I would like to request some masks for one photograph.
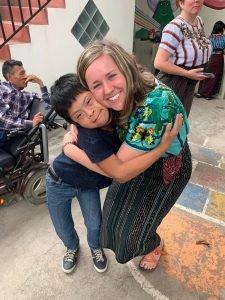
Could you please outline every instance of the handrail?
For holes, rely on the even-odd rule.
[[[4,25],[1,14],[0,15],[0,29],[2,33],[3,39],[4,40],[0,46],[0,50],[4,45],[6,45],[9,40],[10,40],[35,17],[38,13],[46,7],[51,1],[52,0],[46,0],[43,4],[43,0],[41,5],[41,0],[37,0],[38,5],[32,5],[31,0],[28,0],[28,5],[30,13],[30,17],[28,19],[24,20],[24,18],[21,1],[22,0],[18,0],[18,5],[20,13],[21,20],[21,24],[16,30],[15,24],[14,17],[13,19],[12,5],[10,4],[10,0],[6,0],[7,4],[6,7],[8,7],[10,17],[10,21],[12,25],[13,31],[13,33],[9,36],[7,38],[5,31]],[[35,7],[35,8],[38,7],[38,10],[33,13],[33,9],[31,9]]]

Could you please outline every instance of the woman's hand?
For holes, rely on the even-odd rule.
[[[74,138],[74,142],[77,143],[78,139],[78,130],[76,125],[75,124],[71,124],[70,127],[70,131]]]
[[[71,131],[69,131],[64,135],[63,144],[64,145],[67,143],[75,143],[75,140],[73,135]]]
[[[204,70],[204,68],[198,68],[196,69],[188,70],[187,72],[187,76],[185,77],[187,77],[194,80],[199,81],[203,80],[210,77],[203,75],[199,74],[199,72],[203,72]]]
[[[178,114],[177,113],[175,122],[172,129],[172,124],[170,123],[167,124],[166,129],[163,135],[161,140],[160,145],[161,146],[165,147],[165,151],[169,148],[178,134],[182,126],[183,118],[182,114]]]

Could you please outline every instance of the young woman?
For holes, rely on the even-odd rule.
[[[101,243],[103,247],[112,249],[115,253],[118,262],[125,263],[136,256],[145,255],[139,266],[145,270],[155,270],[163,247],[163,243],[156,230],[162,220],[177,200],[187,183],[191,175],[191,156],[186,139],[189,127],[185,111],[179,99],[172,90],[157,80],[136,63],[135,58],[114,42],[103,40],[93,42],[82,54],[78,62],[78,74],[83,84],[87,85],[98,102],[109,108],[117,111],[117,123],[119,135],[123,141],[119,151],[120,160],[127,161],[132,158],[140,156],[156,147],[160,141],[164,125],[169,122],[173,123],[177,114],[182,113],[184,117],[182,128],[169,149],[161,158],[148,169],[135,178],[123,183],[114,180],[110,187],[104,204],[101,234]],[[70,144],[64,151],[66,155],[75,160],[79,159],[79,155],[75,153],[75,146]],[[114,166],[106,163],[99,166],[105,173],[112,177]],[[79,160],[84,165],[87,162]]]
[[[208,63],[205,68],[205,72],[213,73],[215,77],[206,79],[200,82],[197,97],[203,97],[207,100],[211,100],[213,95],[217,94],[218,93],[220,89],[223,76],[224,67],[224,63],[225,37],[224,33],[225,31],[225,24],[221,21],[217,21],[214,25],[211,35],[209,38],[212,44],[213,50],[212,54]]]
[[[171,87],[180,99],[184,106],[188,116],[190,112],[194,96],[195,87],[198,81],[208,77],[199,74],[203,69],[204,66],[208,61],[211,54],[211,42],[205,37],[203,22],[200,16],[198,16],[201,10],[204,0],[177,0],[177,6],[179,6],[181,11],[179,16],[178,16],[168,24],[164,28],[161,41],[155,58],[154,65],[156,69],[160,70],[157,77],[159,79],[164,83]]]

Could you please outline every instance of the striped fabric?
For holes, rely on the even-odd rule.
[[[221,87],[224,70],[224,59],[223,54],[212,54],[208,63],[205,68],[205,72],[209,72],[214,74],[215,76],[214,78],[210,78],[200,81],[199,87],[198,90],[198,94],[202,95],[204,97],[209,97],[219,93]]]
[[[204,64],[208,61],[211,54],[211,45],[210,41],[206,37],[204,31],[202,19],[198,15],[197,26],[193,26],[188,23],[180,16],[178,16],[168,24],[164,28],[161,41],[159,47],[164,49],[170,53],[169,61],[177,65],[181,65],[189,67],[195,67]]]
[[[206,79],[200,82],[199,86],[198,93],[205,97],[209,97],[219,93],[221,86],[224,70],[224,57],[223,52],[219,53],[218,54],[218,50],[224,50],[225,48],[225,36],[221,34],[216,34],[214,35],[209,37],[213,47],[213,51],[216,51],[211,56],[209,61],[205,68],[205,72],[210,72],[212,73],[216,76],[213,78]]]
[[[163,175],[163,158],[159,160],[146,171],[135,178],[123,184],[114,181],[110,187],[105,200],[103,210],[103,216],[101,232],[101,241],[102,247],[111,249],[115,252],[116,258],[119,263],[125,263],[133,258],[137,256],[144,255],[155,249],[160,243],[160,238],[156,231],[161,222],[179,197],[191,176],[191,154],[188,145],[185,143],[182,159],[182,165],[180,170],[173,179],[171,183],[167,185],[164,184]]]

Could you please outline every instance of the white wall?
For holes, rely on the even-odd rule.
[[[205,32],[207,36],[211,33],[214,23],[220,20],[224,22],[225,24],[225,9],[219,10],[212,9],[203,5],[203,7],[200,15],[202,16],[204,23],[205,28]]]
[[[17,59],[22,61],[27,72],[35,74],[41,78],[49,88],[59,76],[69,72],[74,72],[75,68],[76,62],[83,48],[71,33],[71,29],[75,23],[88,0],[66,0],[66,9],[54,8],[48,9],[49,25],[30,25],[31,43],[29,44],[12,45],[11,50],[12,58]],[[111,1],[105,0],[93,0],[110,28],[107,37],[117,41],[127,50],[131,52],[133,45],[133,35],[135,0],[115,0]],[[27,90],[40,91],[33,84],[29,84]]]

